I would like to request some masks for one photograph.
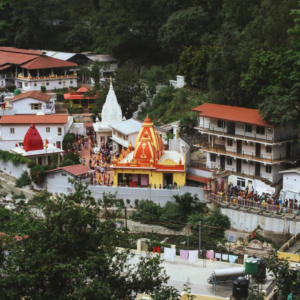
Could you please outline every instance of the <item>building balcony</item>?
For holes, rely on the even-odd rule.
[[[44,76],[34,77],[30,76],[26,77],[21,75],[23,74],[20,74],[16,77],[15,78],[16,80],[33,81],[41,81],[50,80],[67,79],[72,79],[77,78],[77,74],[67,75],[55,75],[53,74],[49,76]]]
[[[241,151],[241,153],[237,153],[235,149],[231,151],[226,150],[225,146],[215,144],[213,147],[208,144],[210,143],[203,143],[201,150],[203,151],[212,153],[225,155],[231,157],[254,161],[269,164],[278,164],[282,162],[292,161],[297,160],[299,160],[299,157],[288,157],[285,153],[275,154],[277,155],[268,154],[264,154],[256,155],[256,152]]]
[[[250,142],[256,142],[266,144],[279,144],[283,142],[293,141],[298,138],[298,134],[292,134],[288,133],[283,135],[276,135],[272,132],[268,132],[267,127],[264,134],[260,134],[238,130],[230,131],[226,128],[216,127],[218,126],[213,126],[209,123],[195,127],[200,133],[204,133],[212,135],[225,137],[237,140],[242,140]]]

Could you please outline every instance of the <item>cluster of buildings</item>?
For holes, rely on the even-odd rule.
[[[87,82],[91,80],[83,75],[80,79],[77,73],[79,60],[89,66],[97,59],[107,62],[107,68],[101,70],[101,76],[108,76],[117,69],[117,60],[107,55],[94,55],[90,53],[68,53],[0,47],[0,86],[15,85],[22,93],[4,99],[5,106],[0,110],[0,149],[14,152],[33,159],[42,164],[50,163],[50,153],[63,153],[62,146],[65,135],[70,132],[76,134],[95,134],[97,143],[100,147],[111,142],[113,153],[120,153],[119,157],[113,159],[111,166],[113,170],[114,185],[126,185],[130,182],[136,182],[137,186],[143,187],[151,185],[160,188],[167,186],[181,186],[191,182],[212,192],[227,189],[228,185],[238,186],[242,189],[248,188],[267,193],[275,193],[281,189],[280,182],[285,177],[283,193],[294,193],[294,200],[300,192],[295,190],[295,184],[285,184],[289,180],[297,181],[300,172],[297,168],[300,157],[297,143],[298,131],[291,123],[284,128],[277,127],[263,119],[257,110],[237,107],[206,103],[192,109],[198,113],[198,132],[207,137],[206,142],[199,146],[206,155],[206,162],[203,166],[189,164],[189,146],[179,136],[179,123],[175,122],[159,128],[147,117],[143,122],[134,118],[127,120],[123,118],[123,114],[114,91],[112,81],[101,114],[101,120],[97,119],[96,122],[75,123],[73,117],[66,112],[61,112],[56,104],[55,94],[41,92],[41,85],[49,90],[62,87],[77,87],[78,81]],[[90,89],[84,85],[75,92],[64,93],[64,99],[69,102],[70,107],[76,106],[89,107],[94,104],[96,96],[86,96]],[[175,137],[167,142],[166,135],[171,130]],[[31,138],[34,142],[29,142]]]

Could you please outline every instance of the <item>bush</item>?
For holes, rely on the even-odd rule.
[[[31,183],[31,179],[27,172],[28,171],[24,171],[18,179],[16,179],[16,183],[15,186],[20,188],[24,186],[32,184]]]
[[[142,201],[139,201],[138,211],[133,212],[132,219],[137,221],[150,222],[156,222],[158,221],[163,209],[152,201],[144,200],[140,200]]]
[[[7,85],[6,88],[9,92],[13,93],[16,88],[16,85]]]
[[[65,155],[63,160],[61,164],[60,163],[60,167],[64,166],[80,164],[79,158],[76,154],[72,153],[67,153],[69,154]]]
[[[41,92],[46,93],[46,87],[45,86],[41,86]]]

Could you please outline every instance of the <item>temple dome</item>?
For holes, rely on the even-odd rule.
[[[43,141],[37,129],[36,129],[34,124],[31,124],[31,125],[26,134],[25,135],[23,143],[23,148],[26,152],[31,151],[40,150],[44,149]]]
[[[157,159],[157,153],[156,149],[153,144],[147,132],[145,132],[140,140],[137,145],[134,152],[133,158],[136,159],[140,159],[145,160],[147,161],[151,159],[155,160],[156,157]]]
[[[107,95],[106,100],[103,106],[101,115],[102,117],[102,122],[101,127],[107,127],[115,123],[122,122],[122,111],[120,106],[118,102],[113,87],[112,82],[111,80],[109,91]]]

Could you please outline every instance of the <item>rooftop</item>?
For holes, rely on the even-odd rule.
[[[88,55],[87,57],[92,60],[94,61],[98,60],[104,62],[109,62],[118,61],[117,59],[109,55],[104,55],[99,54],[95,55]]]
[[[34,59],[38,57],[38,55],[34,55],[19,53],[17,53],[2,51],[0,46],[0,66],[3,66],[9,64],[19,65],[25,63]]]
[[[78,64],[67,61],[62,60],[47,56],[43,55],[44,56],[40,56],[29,62],[23,65],[22,64],[22,68],[29,69],[27,70],[38,69],[54,68],[67,67],[76,67],[77,65]]]
[[[66,114],[62,115],[4,115],[0,120],[0,125],[17,125],[30,124],[34,123],[35,125],[42,124],[66,124],[68,120],[68,116],[69,115]]]
[[[26,98],[33,98],[41,101],[48,102],[50,100],[51,96],[51,95],[46,94],[39,91],[27,91],[29,92],[22,93],[16,96],[11,100],[12,102],[15,101]]]
[[[281,171],[278,173],[296,173],[300,174],[300,168],[299,167],[297,168],[293,168]]]
[[[126,135],[135,133],[140,131],[143,122],[142,121],[131,118],[131,119],[110,125],[109,126],[114,129]],[[167,132],[167,130],[165,129],[154,125],[154,128],[159,131]]]
[[[64,171],[71,174],[72,175],[77,176],[85,174],[92,171],[89,167],[81,165],[73,165],[69,166],[61,167],[51,170],[50,170],[46,172],[51,172]]]
[[[205,103],[191,110],[199,112],[198,116],[212,118],[227,121],[234,122],[238,122],[255,125],[274,128],[275,126],[268,122],[263,119],[258,110],[233,106],[215,104]]]
[[[0,51],[10,52],[15,53],[19,53],[33,55],[39,55],[43,54],[44,51],[36,50],[21,49],[12,47],[0,47]]]

